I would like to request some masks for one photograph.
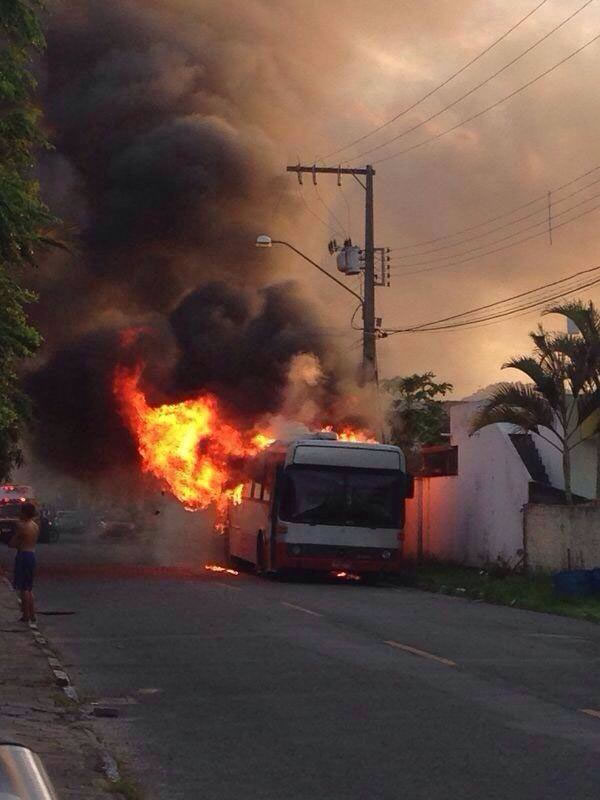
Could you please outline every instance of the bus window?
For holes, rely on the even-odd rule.
[[[250,482],[244,484],[243,491],[243,498],[248,499],[253,495],[251,495],[252,483]]]
[[[270,495],[270,490],[268,486],[264,485],[263,487],[263,491],[262,500],[266,502],[270,502],[271,494]]]
[[[252,489],[252,497],[257,500],[261,500],[262,484],[255,482],[253,482]]]

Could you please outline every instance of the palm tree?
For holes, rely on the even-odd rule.
[[[578,300],[557,305],[546,310],[544,314],[554,313],[563,315],[572,321],[579,332],[578,343],[574,345],[577,351],[576,360],[580,368],[585,391],[591,395],[600,391],[600,314],[591,301],[586,305],[582,301]],[[600,418],[597,413],[589,421],[594,423],[593,429],[596,440],[596,501],[600,503]]]
[[[534,432],[561,453],[564,478],[566,502],[573,503],[571,484],[571,452],[582,440],[580,426],[600,408],[600,390],[591,388],[587,364],[587,350],[580,336],[548,333],[540,325],[537,331],[530,334],[535,346],[534,355],[515,358],[504,364],[502,368],[515,368],[524,373],[532,383],[502,383],[495,388],[472,420],[471,427],[472,433],[492,423],[511,423],[524,432]]]

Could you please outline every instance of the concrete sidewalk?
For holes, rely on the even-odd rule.
[[[40,755],[61,800],[114,800],[116,794],[108,792],[108,784],[103,771],[104,755],[100,743],[92,729],[90,721],[84,718],[77,703],[70,700],[59,684],[48,659],[53,657],[50,645],[35,638],[28,626],[18,621],[20,615],[16,598],[0,568],[0,740],[22,743]]]

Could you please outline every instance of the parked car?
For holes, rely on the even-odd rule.
[[[56,515],[55,524],[61,533],[80,534],[84,532],[87,526],[86,518],[82,511],[76,509],[72,510],[59,510]]]
[[[117,540],[132,540],[137,537],[138,529],[136,523],[126,516],[117,514],[109,514],[100,518],[98,525],[99,533],[102,538]]]
[[[0,543],[8,545],[8,544],[15,533],[17,528],[17,524],[20,518],[20,502],[4,502],[0,504]]]

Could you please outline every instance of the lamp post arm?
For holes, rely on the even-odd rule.
[[[285,241],[279,240],[272,240],[272,244],[279,244],[284,245],[303,258],[325,275],[354,297],[359,300],[362,308],[363,305],[363,301],[362,297],[347,286],[299,250],[297,248]]]

